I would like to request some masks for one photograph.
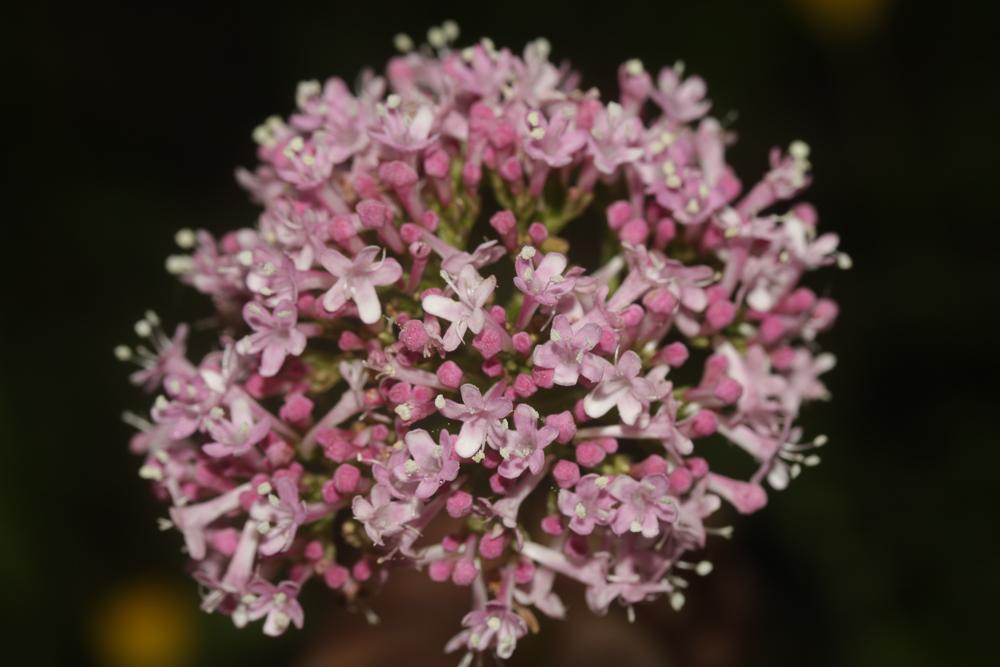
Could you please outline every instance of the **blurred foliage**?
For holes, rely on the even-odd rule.
[[[779,496],[762,515],[738,520],[734,541],[711,546],[717,572],[697,585],[682,615],[656,605],[641,609],[635,627],[618,614],[590,620],[576,591],[567,592],[573,624],[546,623],[541,641],[527,641],[514,664],[590,664],[602,656],[623,665],[906,665],[979,664],[992,648],[992,601],[998,597],[989,496],[998,462],[995,398],[984,386],[993,375],[997,231],[993,187],[1000,106],[995,81],[995,5],[863,0],[714,1],[599,5],[506,2],[463,6],[455,11],[414,3],[394,11],[380,4],[132,5],[115,9],[40,2],[19,4],[3,27],[7,164],[3,278],[6,301],[0,329],[0,510],[6,643],[5,665],[151,665],[158,646],[160,665],[377,665],[406,654],[409,664],[455,664],[440,655],[441,640],[458,627],[462,604],[448,588],[403,584],[374,605],[386,623],[371,630],[318,589],[307,600],[307,629],[274,641],[197,611],[196,586],[184,577],[178,535],[156,531],[157,506],[136,473],[120,411],[146,407],[110,354],[146,308],[155,307],[167,322],[203,317],[210,306],[161,271],[176,228],[190,226],[218,231],[252,223],[257,213],[232,181],[232,167],[254,160],[250,131],[266,115],[291,110],[296,81],[335,74],[352,81],[362,66],[384,64],[398,30],[418,36],[433,22],[454,17],[468,35],[515,46],[543,34],[585,74],[585,82],[612,91],[617,64],[638,56],[651,68],[682,58],[708,81],[716,112],[741,135],[732,160],[746,180],[764,171],[768,147],[802,137],[812,145],[817,178],[812,193],[824,226],[841,233],[856,269],[822,275],[822,285],[843,304],[841,322],[825,342],[841,359],[829,381],[836,400],[808,411],[808,433],[829,432],[824,464]]]

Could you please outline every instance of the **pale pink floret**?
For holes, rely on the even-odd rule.
[[[641,414],[648,409],[649,402],[656,398],[655,387],[645,378],[640,376],[642,365],[640,358],[635,352],[629,350],[622,355],[616,365],[607,364],[600,382],[584,399],[584,406],[587,416],[595,419],[603,416],[614,407],[618,408],[619,415],[624,423],[631,426],[637,423]]]
[[[270,419],[266,416],[255,420],[248,398],[237,396],[229,403],[230,420],[221,418],[208,420],[207,427],[213,441],[203,446],[203,450],[212,457],[242,456],[265,438],[270,430]]]
[[[486,323],[487,315],[484,308],[496,287],[496,279],[493,275],[483,279],[472,265],[466,265],[452,285],[457,301],[441,295],[428,295],[423,298],[422,305],[425,312],[452,322],[443,338],[445,350],[451,351],[457,348],[463,341],[467,331],[477,334],[481,332]]]
[[[429,433],[421,428],[407,432],[404,440],[409,456],[402,465],[395,467],[393,472],[400,481],[419,481],[414,494],[418,499],[427,499],[436,493],[442,485],[455,479],[459,470],[459,462],[452,457],[454,438],[446,431],[440,432],[440,444],[434,442]]]
[[[439,396],[437,403],[441,414],[450,419],[462,421],[462,426],[454,446],[456,454],[464,458],[471,457],[482,449],[488,438],[492,438],[495,442],[501,440],[506,429],[501,421],[513,411],[513,403],[503,396],[504,388],[501,383],[493,386],[484,396],[474,384],[463,384],[460,389],[462,404]]]
[[[297,356],[304,351],[306,344],[306,336],[297,325],[297,310],[291,302],[286,301],[277,304],[271,313],[262,304],[248,301],[243,310],[244,319],[254,332],[241,340],[236,349],[242,354],[261,354],[260,375],[267,377],[275,375],[280,369],[288,355]]]
[[[374,324],[380,319],[382,311],[381,306],[375,287],[391,285],[402,277],[402,268],[395,259],[384,257],[384,250],[376,246],[368,246],[359,251],[355,257],[349,258],[330,248],[325,248],[318,258],[323,267],[337,279],[333,286],[323,295],[322,304],[327,311],[334,312],[343,307],[348,300],[353,301],[357,308],[359,317],[364,324]]]
[[[539,473],[542,468],[545,456],[544,449],[556,439],[560,432],[553,426],[544,426],[539,429],[537,425],[539,414],[530,406],[522,403],[514,410],[513,419],[515,428],[506,432],[504,440],[499,446],[499,453],[503,460],[498,469],[500,475],[509,479],[517,478],[526,468],[533,474]]]
[[[592,323],[580,324],[575,329],[566,316],[558,315],[553,320],[549,342],[536,347],[533,354],[533,362],[536,366],[554,369],[553,383],[563,386],[576,386],[581,375],[591,382],[595,382],[601,379],[605,365],[601,358],[591,352],[600,340],[602,328]]]
[[[661,532],[660,523],[673,523],[678,517],[678,504],[675,498],[669,495],[669,482],[666,476],[662,474],[647,475],[641,481],[625,475],[617,476],[610,486],[609,493],[621,503],[616,512],[611,527],[616,534],[633,533],[640,533],[645,537],[654,537]]]

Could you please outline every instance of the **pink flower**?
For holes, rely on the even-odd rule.
[[[254,420],[250,404],[245,397],[237,396],[229,404],[230,420],[212,419],[207,422],[207,428],[213,439],[211,443],[204,445],[202,449],[212,457],[242,456],[265,438],[270,430],[270,420],[266,416],[258,420]]]
[[[426,499],[435,494],[442,485],[455,479],[459,469],[459,462],[452,458],[454,438],[446,431],[440,431],[440,444],[434,442],[429,433],[421,428],[407,432],[404,441],[410,456],[400,465],[394,468],[393,472],[398,480],[408,482],[419,481],[414,495],[420,499]]]
[[[649,402],[656,398],[655,388],[648,380],[640,376],[642,362],[636,353],[630,350],[622,355],[615,366],[607,363],[600,383],[584,398],[584,406],[587,416],[595,419],[604,416],[612,407],[616,407],[624,424],[633,425],[637,423],[641,414],[648,409]]]
[[[609,489],[610,494],[621,503],[616,512],[611,527],[616,534],[639,533],[648,538],[654,537],[660,533],[660,522],[673,523],[679,514],[676,500],[668,495],[669,483],[667,477],[662,474],[653,474],[645,477],[640,481],[626,475],[621,475],[615,478]]]
[[[651,93],[651,97],[663,110],[668,118],[676,122],[685,123],[699,118],[709,111],[711,106],[710,102],[704,99],[706,92],[706,86],[704,80],[697,76],[692,76],[682,81],[683,65],[679,64],[671,68],[663,68],[660,72],[657,79],[657,89]]]
[[[374,324],[381,316],[381,305],[375,288],[379,286],[390,285],[399,280],[402,275],[402,268],[395,259],[383,257],[375,259],[385,252],[377,246],[368,246],[359,251],[354,258],[348,258],[335,250],[326,247],[319,255],[319,262],[337,279],[333,286],[323,295],[322,304],[327,311],[334,312],[338,310],[349,300],[353,301],[357,307],[360,320],[366,324]]]
[[[399,534],[408,522],[415,518],[416,512],[412,502],[393,500],[393,493],[387,485],[377,484],[372,489],[368,497],[355,496],[352,505],[353,516],[364,525],[368,537],[377,545],[383,545],[383,537],[390,537]]]
[[[458,300],[456,301],[440,295],[428,295],[423,298],[422,305],[425,312],[452,322],[442,339],[446,351],[453,351],[462,343],[466,332],[470,330],[475,334],[481,333],[485,324],[487,316],[484,308],[496,287],[496,279],[493,275],[484,280],[470,263],[461,270],[456,283],[450,284]]]
[[[288,355],[298,356],[304,351],[306,344],[306,335],[297,324],[297,310],[291,302],[285,301],[277,304],[271,313],[262,304],[255,302],[248,302],[243,310],[244,319],[254,332],[241,340],[237,346],[237,352],[245,355],[261,353],[260,374],[265,377],[274,376],[281,368]]]
[[[520,253],[516,261],[516,276],[513,282],[518,289],[544,306],[554,306],[564,296],[571,292],[575,283],[575,277],[571,275],[566,276],[562,275],[567,266],[567,258],[559,253],[547,253],[535,267],[531,260],[535,254],[534,248],[528,246]]]
[[[298,600],[299,585],[291,581],[285,581],[277,585],[262,579],[258,579],[249,585],[248,592],[253,598],[247,605],[247,618],[254,621],[266,617],[263,630],[266,635],[273,636],[281,636],[290,624],[294,624],[298,629],[304,626],[304,612]]]
[[[620,165],[636,161],[643,155],[643,149],[637,145],[641,135],[642,125],[637,117],[626,114],[618,103],[610,102],[605,109],[601,109],[596,116],[588,138],[588,152],[593,158],[595,167],[603,174],[612,174]]]
[[[563,386],[576,386],[581,375],[592,382],[600,380],[603,374],[605,361],[591,352],[600,340],[601,328],[594,324],[581,324],[576,331],[564,315],[556,315],[552,324],[549,342],[537,346],[533,353],[533,362],[536,366],[554,369],[553,383]]]
[[[470,612],[463,618],[462,623],[465,629],[449,641],[446,647],[446,652],[452,651],[463,645],[470,651],[480,652],[493,648],[500,659],[507,659],[513,654],[518,640],[528,632],[527,624],[524,619],[512,610],[508,604],[494,600],[486,604],[483,609]]]
[[[397,104],[396,108],[388,109],[381,114],[378,128],[369,131],[370,136],[388,147],[401,153],[410,153],[422,151],[429,146],[436,140],[437,136],[431,134],[432,127],[435,121],[435,114],[430,107],[423,105],[419,106],[414,112],[403,111]],[[392,99],[398,103],[398,97]]]
[[[494,385],[484,396],[476,386],[468,383],[460,386],[460,394],[463,402],[459,403],[439,396],[437,404],[441,414],[448,418],[462,421],[462,426],[454,446],[457,454],[464,458],[469,458],[481,450],[489,437],[496,441],[501,439],[506,427],[501,421],[513,411],[513,402],[503,396],[504,387],[500,384]]]
[[[586,133],[574,127],[573,118],[573,110],[571,106],[559,106],[553,113],[551,118],[547,118],[543,113],[537,110],[530,111],[526,114],[523,129],[527,136],[524,146],[525,152],[534,159],[540,161],[553,168],[565,166],[571,162],[576,154],[586,145],[587,139]]]
[[[561,489],[558,495],[558,508],[561,513],[570,518],[569,528],[579,535],[590,535],[596,525],[608,525],[614,517],[615,498],[608,492],[608,486],[612,480],[608,477],[589,473],[578,481],[573,491]]]
[[[544,461],[544,449],[555,440],[559,433],[558,429],[551,426],[537,427],[538,413],[527,404],[519,404],[514,411],[513,420],[516,428],[507,431],[503,442],[499,447],[499,452],[503,460],[498,469],[500,475],[507,478],[517,478],[526,468],[536,475],[542,468]]]

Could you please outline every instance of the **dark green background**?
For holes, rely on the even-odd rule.
[[[998,467],[996,345],[998,103],[994,12],[959,2],[891,2],[860,21],[834,21],[806,0],[796,2],[472,3],[447,11],[413,2],[403,10],[379,3],[210,7],[164,3],[140,9],[65,8],[41,1],[14,8],[3,29],[5,200],[2,240],[3,303],[0,354],[0,560],[5,622],[0,661],[10,665],[88,665],[95,661],[87,631],[95,608],[121,585],[151,579],[175,586],[195,606],[195,588],[182,577],[178,536],[156,532],[154,518],[162,513],[137,475],[119,412],[144,406],[110,353],[115,344],[130,340],[132,323],[150,306],[171,322],[206,312],[203,298],[174,284],[162,269],[177,227],[223,230],[253,222],[256,213],[233,182],[232,168],[253,163],[251,130],[264,116],[291,110],[296,81],[335,74],[352,81],[361,66],[384,64],[396,31],[420,35],[431,22],[455,17],[467,38],[485,35],[515,48],[541,34],[551,39],[555,59],[570,58],[590,82],[611,92],[618,63],[639,56],[652,68],[681,58],[707,79],[717,115],[738,109],[739,142],[730,157],[746,181],[763,172],[768,147],[802,137],[812,145],[816,179],[811,195],[825,228],[839,232],[856,263],[852,272],[829,271],[822,279],[842,305],[842,318],[825,342],[840,358],[828,381],[836,399],[807,413],[809,431],[831,434],[823,465],[779,496],[762,515],[739,521],[734,543],[718,546],[719,571],[692,594],[692,621],[664,621],[661,644],[672,665],[967,665],[992,663],[997,578],[993,548]],[[299,656],[337,633],[325,620],[323,594],[309,601],[307,631],[266,642],[256,628],[239,633],[223,618],[198,619],[196,660],[212,667],[297,664]],[[511,664],[551,664],[560,651],[543,637]],[[457,627],[458,616],[433,617],[433,597],[412,609],[413,622]],[[736,647],[734,656],[712,663],[712,645]],[[570,646],[575,635],[549,627],[551,637]],[[714,611],[741,605],[737,615]]]

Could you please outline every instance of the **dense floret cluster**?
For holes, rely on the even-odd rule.
[[[805,442],[796,421],[803,403],[828,397],[819,376],[833,366],[833,356],[818,351],[815,340],[836,318],[837,306],[799,283],[805,273],[829,265],[849,266],[834,234],[818,234],[816,211],[795,199],[810,182],[809,148],[801,141],[773,151],[763,180],[745,189],[724,159],[732,136],[709,112],[705,83],[678,64],[651,74],[636,60],[621,66],[617,102],[582,88],[570,67],[550,64],[548,42],[531,42],[520,56],[485,39],[467,48],[453,47],[458,28],[446,22],[417,50],[405,36],[382,76],[366,71],[355,91],[339,79],[299,84],[296,111],[286,120],[270,118],[254,132],[261,165],[237,178],[263,208],[258,224],[217,237],[182,229],[176,240],[187,252],[168,259],[168,270],[214,301],[213,350],[196,363],[187,357],[187,326],[168,337],[152,312],[135,326],[144,344],[115,350],[140,366],[131,379],[155,397],[149,417],[126,416],[139,429],[130,446],[143,460],[140,473],[171,506],[162,526],[180,531],[207,610],[230,615],[237,627],[262,618],[267,635],[304,624],[299,589],[315,580],[370,613],[368,595],[400,568],[416,568],[437,582],[470,588],[471,608],[447,649],[509,657],[540,614],[561,618],[565,604],[552,589],[556,574],[579,582],[594,613],[663,596],[677,609],[683,604],[686,574],[708,574],[710,563],[696,556],[710,535],[731,532],[709,519],[727,504],[741,514],[757,511],[806,466],[815,465],[823,436]],[[745,451],[753,465],[732,467],[727,442]]]

